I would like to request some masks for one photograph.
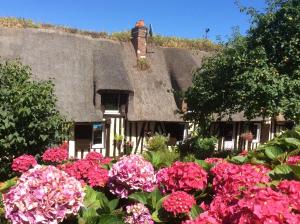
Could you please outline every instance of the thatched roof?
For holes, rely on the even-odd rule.
[[[249,121],[256,122],[263,121],[263,117],[257,117],[253,119],[249,120],[245,117],[243,112],[240,112],[236,113],[230,116],[226,115],[222,117],[221,121],[226,121],[224,122],[231,121],[236,122],[245,121]],[[213,117],[216,121],[218,119],[218,115],[216,114],[214,114]],[[267,120],[270,118],[264,118]]]
[[[104,39],[93,39],[88,37],[51,30],[33,29],[0,28],[0,56],[4,58],[20,58],[22,62],[31,66],[35,79],[53,79],[58,100],[57,106],[64,114],[78,122],[85,122],[98,121],[102,119],[102,114],[94,105],[94,91],[113,90],[122,90],[130,93],[130,99],[128,111],[128,119],[134,121],[146,120],[151,121],[183,121],[177,112],[178,107],[174,98],[173,89],[185,90],[191,83],[192,69],[200,65],[202,58],[207,53],[203,52],[193,52],[188,50],[163,48],[149,45],[148,49],[147,58],[150,68],[144,72],[137,68],[137,60],[132,44],[128,42],[121,42]]]
[[[111,90],[115,90],[132,91],[133,89],[129,80],[127,72],[124,66],[122,54],[122,47],[119,43],[115,42],[99,41],[96,48],[100,50],[94,50],[94,78],[96,86],[96,91]]]

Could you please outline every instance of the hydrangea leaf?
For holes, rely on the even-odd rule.
[[[194,205],[191,210],[190,215],[194,220],[202,211],[202,210],[198,205]]]
[[[129,195],[128,199],[129,198],[139,202],[143,204],[147,204],[147,200],[149,197],[149,193],[143,192],[136,192],[130,195]]]
[[[265,149],[265,153],[268,158],[272,160],[273,160],[277,159],[279,155],[283,153],[282,149],[280,147],[276,146],[269,146]]]

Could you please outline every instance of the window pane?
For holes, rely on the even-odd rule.
[[[233,138],[233,124],[224,124],[222,125],[221,126],[221,137],[224,137],[224,140],[227,141],[231,141]]]
[[[258,129],[257,125],[254,124],[250,126],[250,131],[253,135],[253,139],[257,139],[257,129]]]
[[[93,142],[94,146],[96,144],[102,144],[103,142],[102,136],[103,134],[103,124],[94,124],[93,127]]]
[[[102,94],[101,97],[101,104],[104,105],[106,111],[107,110],[119,110],[119,94]]]

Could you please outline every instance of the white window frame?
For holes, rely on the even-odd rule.
[[[261,123],[254,123],[253,125],[257,127],[257,132],[256,139],[253,139],[252,142],[255,143],[260,143],[261,128]]]
[[[105,129],[104,123],[99,123],[101,124],[102,124],[102,143],[100,144],[93,144],[94,142],[94,128],[92,128],[92,148],[95,149],[99,149],[104,148],[104,143],[105,141],[104,137]],[[97,123],[92,124],[94,125],[95,124],[99,124]]]
[[[118,110],[106,110],[105,108],[104,113],[106,115],[120,115],[121,114],[120,111],[121,108],[119,107],[121,107],[120,102],[121,94],[120,93],[116,93],[118,94]]]

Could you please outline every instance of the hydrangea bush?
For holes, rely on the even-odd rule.
[[[56,165],[52,166],[47,165],[39,166],[33,156],[25,155],[15,159],[12,165],[12,169],[22,174],[14,187],[15,181],[0,183],[0,190],[3,194],[3,201],[5,212],[5,217],[13,223],[59,223],[65,220],[71,223],[103,223],[152,224],[156,223],[177,224],[294,224],[300,223],[300,171],[298,150],[289,152],[273,147],[251,152],[243,153],[228,159],[212,158],[190,162],[177,161],[168,166],[155,171],[152,164],[144,159],[141,155],[128,155],[113,160],[95,152],[91,152],[83,159],[68,159],[65,147],[59,146],[47,150],[43,158],[46,163]]]
[[[61,222],[66,217],[71,214],[76,215],[83,204],[84,194],[81,184],[79,181],[53,166],[44,166],[36,165],[35,167],[24,173],[22,175],[19,179],[18,183],[3,195],[3,199],[5,210],[5,215],[11,222],[16,224],[23,223],[29,223],[33,224],[38,223],[48,223],[55,224]]]
[[[142,156],[138,155],[130,155],[128,156],[123,156],[118,162],[114,164],[109,172],[109,188],[112,194],[122,198],[127,198],[129,194],[135,191],[141,190],[146,192],[150,192],[154,190],[155,185],[156,181],[155,176],[154,169],[151,163],[145,160]]]
[[[16,172],[23,173],[27,171],[31,168],[38,164],[34,156],[25,154],[25,155],[20,156],[14,159],[12,163],[12,170]]]

